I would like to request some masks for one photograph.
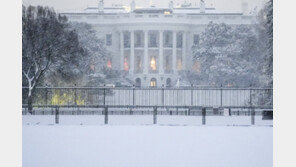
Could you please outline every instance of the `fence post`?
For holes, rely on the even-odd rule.
[[[104,107],[104,113],[105,117],[104,122],[106,124],[108,124],[108,107]]]
[[[202,108],[202,125],[205,125],[206,123],[206,108]]]
[[[75,87],[74,90],[74,103],[76,107],[77,104],[77,95],[76,84],[73,86]]]
[[[135,105],[135,85],[134,84],[132,89],[133,91],[133,105]]]
[[[252,85],[253,84],[250,84],[250,88],[249,92],[250,98],[249,96],[250,100],[249,98],[250,102],[249,100],[250,105],[249,103],[250,109],[249,110],[251,110],[251,111],[249,111],[249,115],[250,113],[251,112],[251,119],[253,119],[252,116],[252,88],[251,89]]]
[[[193,106],[193,84],[191,84],[191,106]]]
[[[105,98],[106,94],[105,85],[104,83],[103,92],[103,104],[105,107]]]
[[[45,94],[45,104],[47,108],[48,105],[48,85],[46,83]]]
[[[252,106],[252,84],[250,84],[250,102],[251,116],[251,125],[255,125],[255,110]]]
[[[157,107],[153,107],[153,124],[157,124]]]
[[[56,107],[55,116],[55,123],[58,124],[59,124],[59,107]]]
[[[223,104],[223,96],[222,91],[223,93],[223,87],[222,89],[223,85],[221,83],[220,96],[220,105],[222,108]]]
[[[162,84],[162,104],[164,107],[164,84]]]
[[[252,107],[252,84],[250,84],[250,107]]]
[[[251,125],[255,125],[255,108],[251,108]]]

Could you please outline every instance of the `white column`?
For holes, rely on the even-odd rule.
[[[174,75],[175,74],[177,73],[176,59],[177,57],[176,52],[177,54],[176,45],[176,31],[173,31],[173,56],[172,63],[173,67],[172,67]]]
[[[146,29],[144,32],[144,55],[143,70],[144,74],[148,74],[149,65],[148,52],[148,32]]]
[[[130,37],[131,37],[130,43],[131,41],[130,46],[130,66],[129,73],[132,74],[134,73],[134,63],[135,65],[134,60],[134,31],[129,32],[131,33]]]
[[[186,32],[182,32],[182,70],[185,70],[186,66]]]
[[[163,61],[163,30],[160,30],[159,33],[159,66],[158,64],[159,68],[159,72],[160,74],[164,74],[163,65],[164,64]]]
[[[124,36],[122,30],[120,33],[120,69],[123,70],[124,70],[124,38],[123,40]]]

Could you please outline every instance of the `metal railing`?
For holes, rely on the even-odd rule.
[[[272,108],[272,99],[273,89],[271,88],[207,88],[190,86],[192,87],[173,88],[155,87],[140,87],[142,88],[134,87],[37,87],[34,93],[33,106],[67,106],[72,107],[79,106],[83,107],[92,106],[122,106],[169,107],[207,107],[238,108]],[[28,87],[23,87],[23,104],[27,103],[26,95],[28,91]]]

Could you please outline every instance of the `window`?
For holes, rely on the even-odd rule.
[[[200,41],[199,36],[198,34],[195,34],[193,38],[193,44],[195,45],[199,45],[199,39]]]
[[[166,59],[165,64],[165,69],[167,70],[171,70],[171,68],[170,63],[171,59],[169,55],[168,55],[164,58]]]
[[[124,33],[124,48],[130,48],[130,33]]]
[[[182,33],[178,33],[177,38],[177,48],[182,48],[183,40],[183,38]]]
[[[111,69],[112,67],[112,62],[110,58],[107,62],[107,68]]]
[[[141,56],[137,56],[136,59],[136,71],[140,72],[142,68],[142,65]]]
[[[141,87],[141,80],[142,79],[138,78],[136,80],[135,86],[137,87]]]
[[[181,71],[182,69],[182,58],[178,58],[177,63],[177,67],[178,71]]]
[[[152,78],[150,82],[150,86],[152,87],[156,87],[157,86],[157,82],[155,78]]]
[[[129,70],[128,58],[126,56],[124,59],[124,70],[127,71]]]
[[[155,33],[150,33],[149,36],[149,47],[157,47],[158,43],[157,45],[157,34]]]
[[[171,83],[171,79],[169,78],[167,78],[166,83],[166,87],[171,87],[172,86]]]
[[[141,32],[135,32],[135,47],[143,47],[144,46],[144,42],[143,39],[144,41],[143,33]]]
[[[112,44],[112,34],[106,34],[106,44],[107,46],[111,46]]]
[[[151,70],[155,71],[156,69],[156,61],[154,56],[152,57],[151,58],[150,64]]]
[[[164,35],[164,47],[172,47],[172,32],[165,32]]]

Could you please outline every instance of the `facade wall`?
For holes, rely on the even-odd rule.
[[[105,15],[93,13],[92,14],[72,13],[64,13],[71,21],[84,22],[91,24],[97,32],[98,37],[106,40],[106,34],[112,34],[112,45],[106,45],[107,50],[111,53],[112,68],[118,70],[128,70],[129,74],[129,79],[135,82],[141,80],[141,86],[149,86],[151,83],[151,79],[156,80],[157,86],[166,85],[168,77],[172,86],[175,85],[179,77],[178,70],[191,70],[194,65],[192,58],[191,48],[194,42],[194,35],[198,35],[202,33],[206,26],[211,21],[218,23],[224,23],[232,25],[251,24],[255,24],[255,17],[251,16],[224,14],[203,14],[198,15],[176,14],[164,15],[166,14],[133,14],[135,13]],[[152,67],[152,64],[157,67]]]

